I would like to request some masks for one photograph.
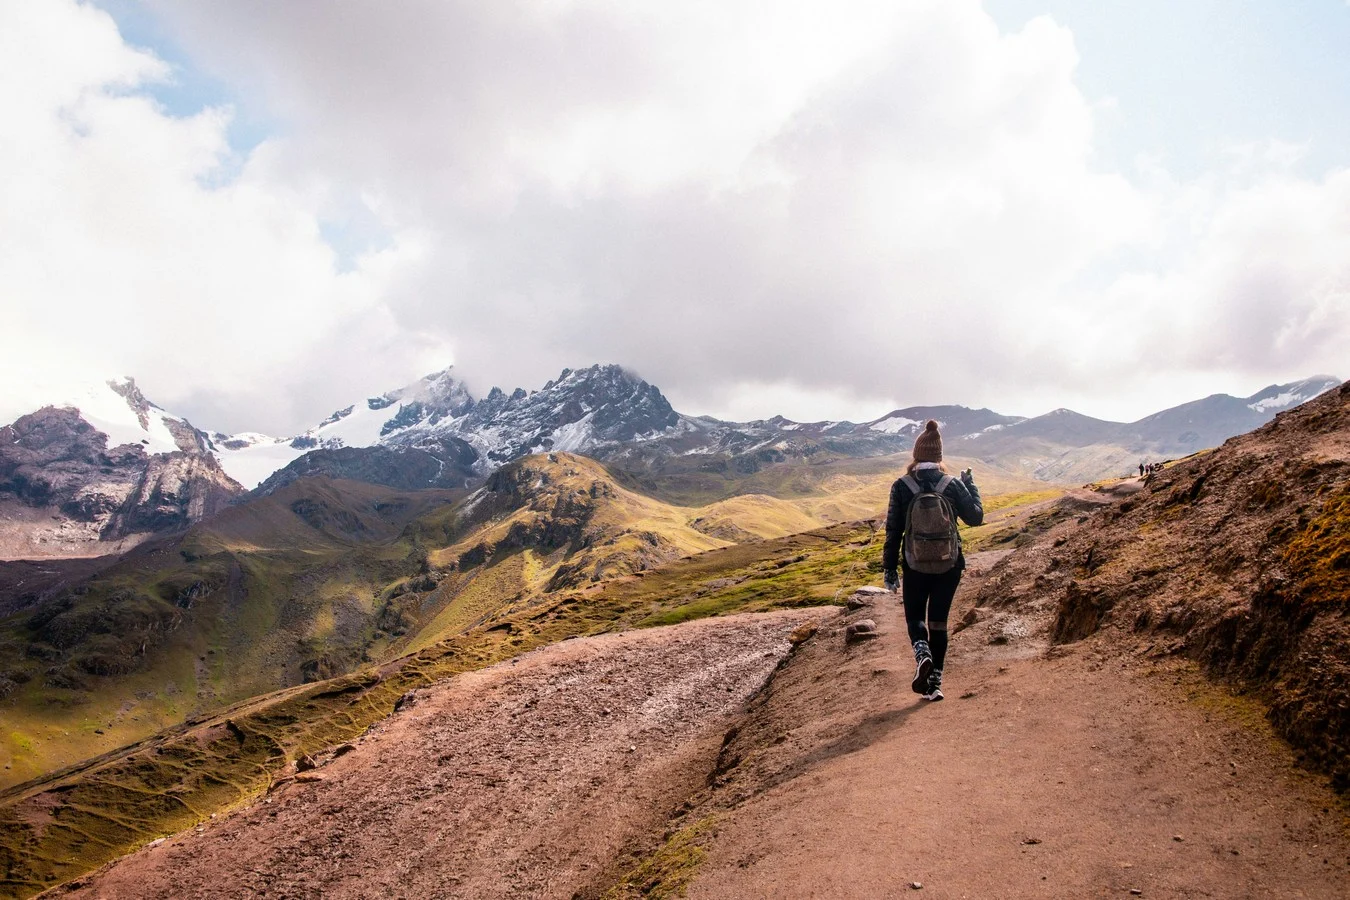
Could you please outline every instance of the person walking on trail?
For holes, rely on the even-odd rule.
[[[1139,464],[1139,477],[1142,478],[1145,473],[1145,463],[1141,461]]]
[[[943,700],[941,685],[948,640],[947,622],[951,606],[965,566],[957,525],[957,516],[969,526],[979,526],[984,519],[981,498],[969,468],[955,478],[943,466],[942,442],[937,421],[929,420],[913,446],[913,459],[904,475],[891,488],[882,561],[886,589],[901,589],[908,633],[913,647],[917,668],[911,687],[927,701]]]

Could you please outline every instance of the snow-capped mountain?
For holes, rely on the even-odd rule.
[[[637,471],[726,467],[742,475],[781,461],[812,458],[823,452],[854,457],[882,455],[906,450],[929,418],[939,420],[956,454],[971,456],[1003,455],[1029,442],[1042,451],[1110,444],[1124,454],[1189,452],[1258,426],[1283,408],[1300,403],[1340,382],[1328,375],[1271,387],[1245,400],[1219,395],[1162,412],[1133,424],[1103,421],[1063,409],[1030,419],[952,405],[898,409],[870,422],[829,421],[802,423],[780,417],[737,424],[677,413],[658,388],[613,364],[565,371],[537,391],[495,389],[477,400],[449,368],[405,387],[340,408],[304,434],[281,439],[252,435],[211,435],[211,445],[226,470],[243,484],[269,490],[309,473],[380,480],[395,486],[459,486],[511,460],[539,451],[562,450],[586,454]],[[380,463],[352,449],[384,447]]]
[[[1063,409],[1028,419],[954,405],[900,408],[869,422],[828,421],[803,423],[781,417],[740,423],[678,413],[657,387],[614,364],[564,371],[537,391],[493,389],[479,400],[450,369],[339,409],[302,434],[278,439],[257,433],[209,434],[148,401],[130,379],[109,382],[62,401],[55,408],[79,412],[66,430],[86,428],[104,441],[73,454],[88,459],[121,446],[149,460],[174,454],[219,463],[220,474],[200,473],[191,477],[271,491],[302,476],[319,475],[379,483],[403,489],[463,487],[509,461],[535,452],[561,450],[589,455],[634,473],[703,472],[734,478],[777,463],[834,456],[869,457],[905,451],[930,417],[942,423],[950,455],[995,460],[1016,458],[1018,467],[1045,478],[1077,477],[1085,447],[1093,467],[1120,466],[1133,454],[1180,455],[1258,427],[1280,410],[1303,402],[1340,382],[1329,375],[1269,387],[1246,399],[1217,395],[1166,410],[1130,424],[1102,421]],[[62,456],[17,458],[13,447],[0,454],[0,491],[36,503],[33,487],[17,488],[24,477],[49,482],[60,469]],[[68,483],[60,502],[80,506],[78,498],[101,492],[100,509],[130,502],[132,488],[94,489],[92,469]],[[32,422],[11,425],[28,443],[37,440]],[[97,525],[104,536],[124,528],[109,516]],[[144,480],[145,464],[136,464],[136,478]],[[178,521],[194,521],[186,506]]]
[[[119,552],[153,535],[176,530],[215,513],[244,491],[221,469],[201,433],[184,418],[169,413],[147,400],[130,377],[57,394],[52,401],[0,428],[0,557],[80,556]]]
[[[565,369],[558,378],[537,391],[492,389],[484,399],[475,399],[451,369],[430,375],[404,388],[360,401],[337,411],[302,435],[280,439],[254,435],[210,435],[212,446],[225,469],[244,484],[256,485],[310,451],[378,447],[402,450],[416,449],[450,466],[451,483],[475,475],[483,475],[510,460],[536,452],[554,450],[588,453],[604,445],[648,439],[678,430],[681,419],[658,389],[617,366],[595,366],[579,370]]]

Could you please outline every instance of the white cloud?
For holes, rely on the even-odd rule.
[[[860,419],[896,403],[963,402],[1031,414],[1080,396],[1087,413],[1129,415],[1188,398],[1165,387],[1337,370],[1347,327],[1345,174],[1303,181],[1288,174],[1300,148],[1275,143],[1233,155],[1231,170],[1182,184],[1156,164],[1121,174],[1094,165],[1095,118],[1105,106],[1079,91],[1073,35],[1047,18],[1003,34],[973,0],[841,2],[547,0],[510,4],[410,0],[399,5],[155,1],[152,5],[195,59],[283,124],[285,132],[239,160],[225,143],[228,109],[172,120],[137,88],[167,73],[158,59],[125,48],[105,16],[60,2],[9,7],[46,21],[2,84],[39,79],[47,86],[35,100],[0,88],[3,129],[23,139],[0,177],[27,199],[0,213],[0,290],[21,302],[20,359],[87,357],[154,381],[152,394],[212,427],[297,429],[358,393],[389,387],[453,357],[480,385],[536,386],[563,366],[610,360],[635,367],[691,412],[825,417],[824,398]],[[349,270],[321,239],[321,220],[376,239]]]
[[[352,359],[395,342],[401,330],[393,327],[380,299],[417,258],[417,244],[397,234],[387,250],[367,256],[350,273],[336,274],[333,250],[321,240],[314,205],[304,186],[278,181],[275,146],[265,143],[246,159],[235,158],[225,138],[229,109],[208,109],[188,118],[172,118],[142,91],[147,84],[171,76],[164,62],[125,45],[108,15],[70,3],[20,2],[3,7],[0,88],[0,283],[7,326],[0,335],[4,380],[13,394],[55,373],[78,379],[135,373],[159,402],[169,405],[209,391],[232,394],[231,403],[248,402],[259,426],[282,426],[313,411],[292,407],[292,389],[306,385],[306,367],[323,366],[322,380],[348,381]],[[323,340],[334,333],[344,337],[342,349],[323,359]]]

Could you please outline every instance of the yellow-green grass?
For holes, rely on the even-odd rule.
[[[1043,489],[990,495],[984,498],[985,520],[981,526],[961,529],[963,544],[967,553],[1013,546],[1029,541],[1032,535],[1059,521],[1059,514],[1047,504],[1065,494],[1064,488],[1043,488]]]
[[[1294,592],[1300,599],[1321,605],[1345,607],[1350,605],[1350,487],[1343,486],[1327,493],[1317,514],[1296,534],[1283,551],[1283,560],[1295,579]]]
[[[696,510],[690,522],[691,526],[703,533],[735,540],[737,535],[751,539],[775,538],[818,528],[831,522],[806,513],[799,504],[762,494],[745,494],[714,503]],[[851,517],[857,519],[865,516]]]
[[[631,898],[648,898],[655,900],[681,896],[696,875],[699,867],[707,856],[706,846],[715,835],[716,817],[710,816],[672,834],[651,856],[643,860],[615,886],[604,894],[604,900],[627,900]]]
[[[416,631],[403,649],[407,652],[416,652],[469,629],[502,610],[509,601],[539,592],[536,552],[526,549],[510,556],[453,576],[437,589],[436,602],[442,605],[430,620]]]

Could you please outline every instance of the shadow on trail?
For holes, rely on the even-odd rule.
[[[800,757],[773,779],[771,786],[777,786],[801,776],[822,763],[863,750],[902,726],[908,718],[927,704],[917,700],[913,704],[869,716],[853,726],[842,736]]]

